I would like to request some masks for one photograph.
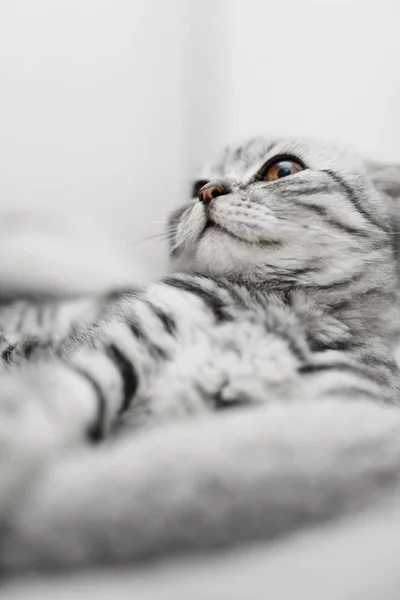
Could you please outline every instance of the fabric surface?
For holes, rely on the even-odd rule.
[[[400,596],[400,536],[400,508],[387,505],[361,515],[297,534],[272,546],[260,545],[233,552],[220,552],[207,557],[199,557],[140,567],[98,571],[82,574],[67,574],[7,581],[0,589],[1,600],[54,600],[73,600],[80,598],[102,600],[196,600],[228,598],[232,600],[255,600],[266,597],[282,600],[374,600],[397,600]]]

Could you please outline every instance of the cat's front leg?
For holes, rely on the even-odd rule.
[[[396,503],[399,496],[400,450],[400,413],[392,408],[383,408],[369,402],[331,402],[281,403],[255,409],[229,412],[217,419],[194,419],[182,425],[178,423],[135,437],[124,437],[108,447],[104,446],[96,452],[78,452],[48,466],[25,491],[8,523],[8,529],[0,532],[0,568],[6,570],[43,569],[126,563],[179,553],[229,546],[261,539],[273,539],[311,524],[317,524],[371,506],[397,488]]]
[[[0,485],[3,493],[0,502],[0,519],[4,514],[3,507],[9,503],[16,488],[36,471],[44,461],[52,460],[53,456],[66,448],[102,439],[129,413],[134,414],[136,426],[148,425],[180,412],[191,411],[170,394],[175,406],[174,411],[153,410],[151,393],[155,381],[161,381],[167,364],[175,361],[177,349],[190,342],[191,348],[201,337],[206,338],[211,326],[222,319],[223,301],[218,295],[218,291],[209,289],[212,284],[205,281],[201,285],[188,277],[176,280],[177,285],[156,284],[140,297],[134,295],[126,300],[76,346],[56,359],[34,362],[3,373],[0,382]]]

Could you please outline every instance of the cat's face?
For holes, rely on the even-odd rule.
[[[391,241],[384,203],[367,176],[363,161],[351,153],[320,144],[283,140],[274,141],[258,138],[236,147],[229,148],[202,173],[194,199],[171,217],[171,253],[177,267],[213,275],[257,282],[279,280],[281,284],[330,287],[391,260]]]

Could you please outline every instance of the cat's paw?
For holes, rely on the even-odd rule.
[[[96,407],[93,391],[85,380],[61,363],[47,363],[0,374],[0,521],[5,507],[10,501],[10,496],[13,490],[20,485],[22,481],[36,471],[44,461],[49,460],[59,451],[85,441]]]

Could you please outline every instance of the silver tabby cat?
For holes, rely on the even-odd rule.
[[[2,311],[2,359],[7,368],[0,379],[0,564],[4,569],[33,568],[120,561],[271,536],[317,519],[330,517],[362,503],[396,485],[400,466],[400,412],[384,406],[400,404],[400,372],[391,354],[398,315],[396,300],[396,264],[388,197],[382,194],[367,173],[369,166],[354,154],[319,144],[259,138],[226,150],[201,176],[192,199],[170,218],[170,242],[174,272],[159,282],[116,299],[34,307],[21,303]],[[93,441],[104,443],[93,449]]]

